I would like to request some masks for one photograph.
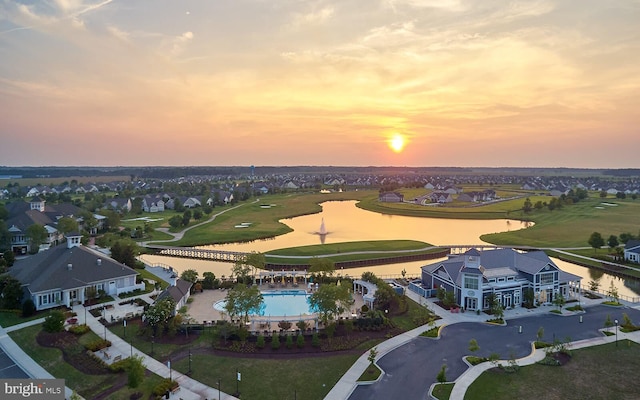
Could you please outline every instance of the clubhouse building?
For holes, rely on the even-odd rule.
[[[449,256],[447,260],[423,266],[421,282],[412,284],[409,289],[426,296],[434,296],[439,287],[454,292],[456,302],[466,310],[489,310],[489,294],[495,294],[495,298],[504,308],[519,307],[523,304],[526,291],[530,290],[537,304],[550,304],[560,293],[566,300],[578,298],[580,291],[581,277],[561,270],[543,251],[520,252],[510,249],[500,249],[481,251],[471,249],[462,254]]]

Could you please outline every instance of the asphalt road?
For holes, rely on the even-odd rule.
[[[419,337],[392,351],[379,360],[378,364],[386,373],[380,381],[372,385],[358,386],[349,398],[351,400],[384,400],[396,398],[406,400],[422,400],[427,398],[429,387],[434,383],[442,365],[447,365],[446,376],[448,381],[453,381],[468,368],[461,357],[471,354],[468,349],[470,339],[475,338],[480,348],[475,355],[480,356],[488,356],[493,353],[499,354],[501,359],[521,358],[531,354],[531,343],[535,340],[539,328],[544,327],[543,341],[551,342],[555,339],[566,341],[575,341],[596,337],[602,334],[597,330],[604,327],[607,314],[621,322],[623,313],[627,313],[634,323],[640,323],[640,311],[626,308],[622,309],[603,306],[595,306],[587,308],[587,313],[583,314],[583,322],[579,323],[579,316],[560,316],[549,313],[509,320],[507,326],[494,326],[482,323],[461,323],[448,326],[441,330],[441,339],[434,339]],[[518,333],[521,325],[523,333]]]
[[[20,367],[13,362],[13,361],[4,351],[0,350],[0,379],[25,379],[30,378]]]

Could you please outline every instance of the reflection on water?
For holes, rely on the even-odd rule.
[[[280,248],[327,243],[337,243],[350,241],[404,239],[422,241],[438,245],[455,244],[484,244],[479,238],[482,234],[522,229],[532,224],[515,220],[458,220],[396,216],[380,214],[367,211],[355,207],[356,201],[324,202],[322,213],[292,218],[280,221],[293,228],[293,232],[267,240],[262,240],[246,243],[202,246],[206,248],[248,252],[264,252]],[[640,295],[640,288],[632,284],[624,284],[621,279],[598,270],[590,269],[554,259],[555,263],[564,270],[583,277],[583,287],[587,287],[588,281],[600,279],[600,290],[606,290],[612,281],[621,295],[633,297]],[[212,271],[217,277],[230,276],[232,263],[217,262],[151,255],[144,255],[142,259],[151,264],[167,264],[180,272],[186,269],[196,269],[201,277],[203,272]],[[367,270],[379,275],[400,275],[402,270],[406,270],[407,276],[420,276],[421,266],[437,261],[428,260],[405,263],[356,268],[336,271],[342,275],[359,276]],[[318,235],[318,228],[324,220],[330,228],[330,235]]]

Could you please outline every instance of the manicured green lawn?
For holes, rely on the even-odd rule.
[[[20,313],[8,312],[0,312],[0,326],[7,327],[19,324],[33,320],[46,317],[50,313],[47,311],[41,311],[30,317],[24,317],[20,316],[21,312]]]
[[[433,396],[440,400],[448,400],[450,397],[454,384],[437,384],[434,388],[432,392]]]
[[[9,335],[22,349],[42,366],[46,370],[55,377],[60,378],[64,378],[67,386],[75,390],[84,397],[88,399],[112,386],[117,379],[117,374],[93,375],[88,375],[79,371],[64,361],[61,350],[53,348],[40,347],[36,341],[36,336],[41,329],[41,325],[37,325],[9,333]],[[89,332],[86,336],[95,338],[95,334]]]
[[[602,206],[603,199],[592,197],[579,203],[569,206],[565,206],[559,210],[550,211],[546,210],[534,211],[526,216],[536,224],[528,229],[484,235],[480,239],[496,244],[518,244],[542,247],[589,247],[588,241],[591,234],[597,230],[605,238],[625,232],[636,234],[638,230],[637,217],[640,213],[640,201],[606,199],[605,202],[619,204],[615,206]],[[520,216],[512,216],[516,219]]]
[[[344,355],[325,357],[312,357],[300,359],[265,359],[225,357],[206,355],[193,355],[192,360],[193,378],[217,389],[219,379],[222,392],[233,393],[236,389],[236,369],[241,375],[239,386],[242,398],[268,400],[297,399],[322,400],[335,384],[357,359],[360,355]],[[188,360],[186,358],[171,364],[179,371],[184,372],[188,371]]]
[[[380,376],[382,372],[376,365],[372,363],[369,366],[361,375],[358,381],[363,381],[363,382],[376,380]]]
[[[517,373],[509,373],[488,371],[482,374],[469,388],[465,396],[467,400],[480,400],[489,399],[496,400],[529,399],[533,400],[541,398],[552,400],[569,399],[636,399],[640,390],[640,381],[634,378],[640,368],[640,345],[629,341],[619,341],[617,348],[614,343],[577,350],[573,352],[572,360],[566,365],[559,367],[536,365],[521,367]]]

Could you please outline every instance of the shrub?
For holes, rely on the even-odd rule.
[[[88,350],[95,352],[100,350],[111,346],[111,342],[100,338],[92,341],[86,344],[85,343],[85,348]]]
[[[29,317],[35,314],[36,312],[36,307],[32,299],[28,299],[23,303],[22,312],[22,316],[25,317]]]
[[[261,349],[265,347],[265,339],[264,335],[260,335],[257,337],[256,346],[257,348]]]
[[[287,335],[286,338],[286,345],[287,349],[291,349],[293,346],[293,339],[291,335]]]
[[[297,337],[297,347],[299,348],[303,348],[305,344],[304,336],[302,334],[298,334]]]
[[[279,349],[281,344],[280,343],[279,335],[277,333],[272,336],[271,346],[273,350],[277,350]]]
[[[312,337],[312,346],[318,348],[316,347],[320,347],[320,340],[318,335],[317,332],[315,332]]]
[[[337,327],[336,323],[332,323],[325,327],[325,332],[327,336],[327,337],[332,338],[334,335],[337,328]]]
[[[157,396],[164,396],[166,392],[171,390],[178,386],[178,382],[167,379],[169,378],[164,378],[153,390],[153,394]]]
[[[45,319],[43,324],[43,328],[46,332],[53,333],[62,331],[64,326],[64,320],[65,318],[64,313],[58,310],[53,310]]]
[[[79,336],[84,334],[90,331],[90,328],[85,324],[81,325],[75,325],[68,327],[68,331],[74,334]]]

